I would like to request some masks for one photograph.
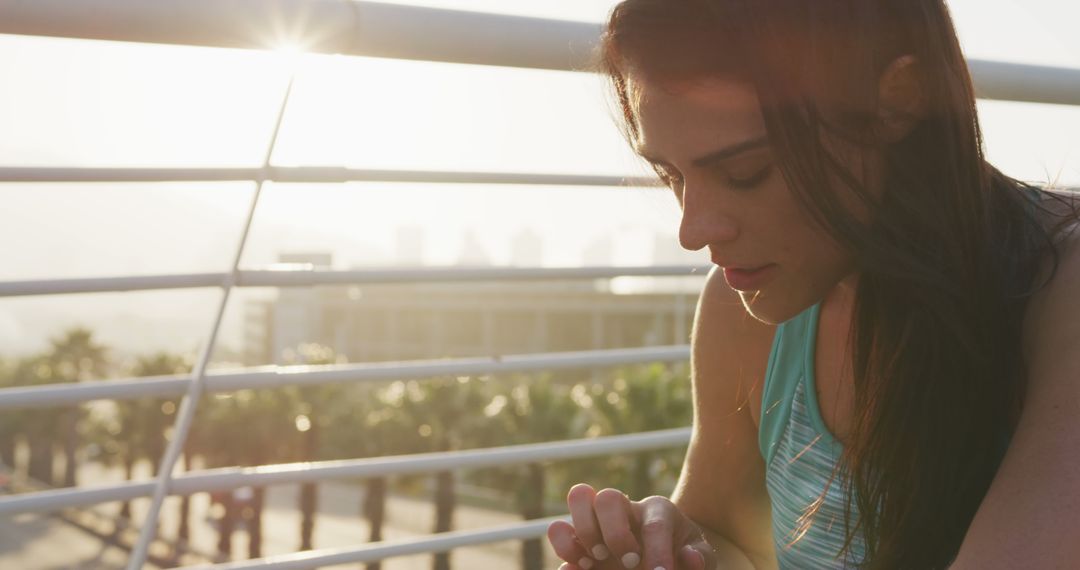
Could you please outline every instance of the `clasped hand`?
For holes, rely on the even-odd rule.
[[[557,555],[565,562],[559,570],[622,570],[634,568],[645,570],[704,570],[717,568],[712,550],[698,525],[688,518],[667,497],[653,496],[634,502],[616,489],[604,489],[598,492],[585,483],[570,488],[567,499],[572,522],[556,521],[549,526],[547,535]]]

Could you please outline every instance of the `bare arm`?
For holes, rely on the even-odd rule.
[[[1061,263],[1052,282],[1032,299],[1025,321],[1024,340],[1029,369],[1027,390],[1022,415],[1004,459],[965,536],[952,570],[990,570],[1018,568],[1047,569],[1075,568],[1080,556],[1080,518],[1076,515],[1080,506],[1080,381],[1080,225],[1062,250]]]
[[[701,528],[706,540],[712,548],[712,550],[715,555],[720,570],[755,570],[765,567],[757,565],[750,559],[746,553],[725,538],[714,532],[705,528]]]
[[[710,275],[698,305],[692,342],[692,376],[694,395],[694,434],[672,501],[705,531],[707,540],[724,563],[719,568],[750,568],[765,570],[777,567],[771,532],[770,504],[765,484],[765,466],[758,447],[758,430],[750,412],[752,390],[760,391],[775,328],[756,321],[746,313],[737,294],[729,288],[715,269]]]
[[[774,570],[777,566],[771,533],[770,504],[765,485],[765,466],[758,449],[757,427],[751,414],[752,390],[760,390],[774,329],[749,318],[737,296],[714,270],[709,276],[695,317],[692,364],[695,414],[693,435],[678,485],[671,498],[654,496],[634,501],[616,489],[596,490],[584,483],[572,486],[566,498],[573,522],[555,521],[549,526],[548,537],[557,555],[566,562],[559,568],[569,570],[612,570],[637,566],[644,561],[644,568],[674,568],[676,558],[680,568],[691,570]]]

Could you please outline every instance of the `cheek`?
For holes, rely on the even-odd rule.
[[[771,301],[786,305],[798,305],[786,308],[793,311],[792,316],[802,309],[820,300],[839,282],[854,270],[853,257],[830,237],[821,230],[802,219],[791,219],[778,235],[776,245],[777,261],[784,268],[776,282]]]
[[[773,205],[773,219],[770,234],[774,240],[775,248],[780,256],[789,262],[808,270],[825,269],[846,263],[849,257],[847,253],[826,229],[821,227],[804,208],[785,184],[780,194],[770,201]]]

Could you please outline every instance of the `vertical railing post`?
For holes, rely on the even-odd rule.
[[[295,69],[290,75],[258,180],[231,268],[222,285],[223,293],[211,331],[189,383],[189,389],[182,402],[174,427],[172,438],[162,459],[151,505],[143,521],[139,537],[128,563],[127,570],[140,570],[144,564],[150,543],[155,537],[157,522],[164,499],[168,493],[175,464],[182,450],[191,426],[205,382],[206,371],[223,319],[231,291],[238,279],[240,263],[263,186],[268,174],[270,164],[295,80]]]

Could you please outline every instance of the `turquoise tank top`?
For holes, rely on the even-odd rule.
[[[814,381],[814,350],[820,307],[820,302],[777,327],[766,371],[759,434],[759,445],[766,464],[766,483],[771,502],[773,535],[780,570],[801,570],[855,568],[864,556],[865,546],[857,534],[846,557],[838,557],[844,542],[844,481],[841,474],[829,484],[843,446],[827,429],[820,413]],[[810,506],[818,500],[828,484],[828,493],[808,529],[801,529],[800,519]],[[853,512],[852,525],[858,517]]]
[[[759,446],[766,465],[766,485],[770,497],[774,543],[781,570],[800,570],[856,568],[865,556],[865,545],[860,534],[854,537],[848,555],[838,557],[844,542],[845,480],[842,472],[829,484],[842,450],[842,444],[828,431],[819,408],[814,377],[814,354],[820,307],[820,302],[777,326],[765,376],[759,432]],[[828,485],[828,491],[809,528],[803,529],[800,520],[809,507],[818,500]],[[1035,188],[1025,188],[1031,198],[1029,208],[1032,214],[1041,193]],[[1001,438],[1000,454],[1003,458],[1012,437],[1008,434]],[[858,519],[858,512],[852,512],[852,524]]]

